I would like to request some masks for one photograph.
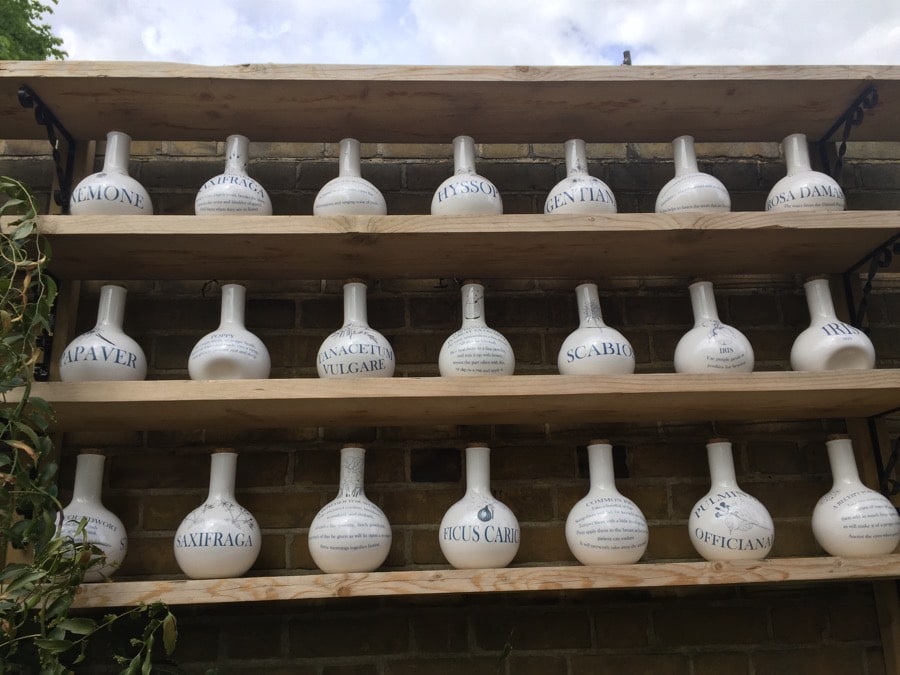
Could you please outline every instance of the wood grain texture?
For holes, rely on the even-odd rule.
[[[480,142],[562,142],[577,135],[589,142],[668,142],[688,129],[702,130],[701,141],[779,141],[789,133],[804,132],[814,140],[820,138],[870,82],[877,84],[882,100],[853,131],[853,140],[898,140],[896,100],[900,99],[900,66],[628,67],[457,67],[246,64],[237,66],[211,67],[166,63],[52,62],[0,62],[0,109],[4,138],[44,138],[30,111],[20,107],[16,94],[21,83],[32,87],[78,139],[102,139],[110,128],[125,131],[138,140],[220,140],[237,131],[259,141],[335,141],[347,136],[370,142],[448,143],[459,133],[471,134]]]
[[[853,211],[838,213],[779,213],[747,212],[715,215],[693,214],[668,215],[627,213],[604,216],[509,215],[493,217],[375,216],[326,217],[284,216],[203,219],[195,216],[134,216],[130,217],[46,216],[40,219],[41,231],[49,237],[53,252],[52,271],[60,278],[91,279],[281,279],[285,278],[336,279],[359,276],[371,278],[518,278],[549,277],[578,279],[624,275],[695,275],[701,268],[705,274],[843,273],[900,230],[900,211]]]
[[[857,559],[821,557],[729,562],[682,562],[610,565],[599,567],[571,566],[465,570],[439,570],[257,577],[215,580],[125,581],[82,585],[75,600],[76,608],[122,607],[157,601],[176,606],[239,602],[293,601],[334,598],[474,593],[491,593],[680,587],[897,578],[900,574],[900,554],[873,558]]]
[[[776,420],[874,416],[900,407],[900,369],[817,373],[763,372],[741,375],[646,374],[607,376],[528,375],[478,378],[451,378],[291,379],[202,381],[180,380],[89,383],[37,382],[31,392],[52,404],[56,413],[55,429],[66,431],[100,428],[111,430],[188,429],[207,428],[230,429],[277,428],[354,424],[376,426],[471,424],[591,423],[645,421]]]

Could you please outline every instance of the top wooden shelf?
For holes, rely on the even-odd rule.
[[[102,139],[110,129],[126,131],[136,140],[222,140],[231,133],[243,133],[255,141],[333,142],[347,136],[370,142],[449,143],[454,136],[465,133],[484,143],[561,142],[576,136],[591,142],[669,142],[680,134],[696,132],[698,142],[779,141],[789,133],[803,133],[818,141],[869,84],[877,85],[880,101],[853,132],[853,140],[900,140],[896,103],[900,98],[900,66],[625,67],[451,67],[246,64],[236,66],[210,67],[165,63],[49,61],[45,62],[0,62],[0,115],[5,139],[43,138],[43,129],[35,124],[32,111],[20,107],[16,91],[25,83],[40,96],[76,139]]]

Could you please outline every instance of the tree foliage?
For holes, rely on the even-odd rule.
[[[37,0],[0,0],[0,60],[43,60],[48,58],[63,59],[67,54],[61,48],[63,40],[52,35],[50,27],[44,20],[44,15],[53,11],[53,6]],[[50,0],[55,6],[59,0]]]

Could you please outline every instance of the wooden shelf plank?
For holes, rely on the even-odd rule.
[[[173,380],[136,382],[36,383],[31,394],[45,399],[55,408],[58,430],[234,429],[345,425],[397,426],[459,424],[599,423],[648,421],[771,420],[875,416],[900,407],[900,369],[816,373],[762,372],[745,375],[692,375],[667,373],[608,376],[525,375],[501,377],[470,378],[294,379],[207,381]]]
[[[697,586],[888,579],[900,577],[900,554],[872,558],[852,559],[828,557],[795,558],[729,562],[682,562],[608,565],[600,567],[571,566],[465,570],[441,570],[256,577],[211,580],[125,581],[81,585],[75,600],[75,608],[123,607],[159,601],[174,605],[194,605],[218,603],[292,601],[334,598],[449,594],[664,588]]]
[[[247,64],[235,66],[209,67],[167,63],[49,61],[0,63],[0,114],[5,138],[43,138],[43,130],[34,123],[33,112],[18,105],[17,90],[22,83],[32,87],[77,139],[102,139],[111,128],[126,131],[137,140],[223,140],[230,133],[244,133],[256,141],[335,141],[347,136],[370,142],[448,143],[462,131],[482,142],[562,142],[576,136],[591,142],[668,142],[688,129],[704,130],[698,141],[779,141],[789,133],[804,132],[813,140],[820,139],[868,84],[877,84],[881,101],[853,131],[853,140],[900,140],[893,103],[900,97],[900,66],[609,67],[453,67]]]
[[[593,217],[529,215],[509,215],[492,218],[413,216],[343,217],[286,216],[203,219],[195,216],[137,216],[131,217],[43,216],[39,224],[53,247],[53,272],[60,278],[95,279],[338,279],[356,276],[372,278],[506,278],[542,276],[573,279],[615,276],[651,275],[694,276],[700,260],[705,274],[842,273],[900,231],[900,211],[857,211],[838,213],[775,213],[751,212],[714,215],[619,214]]]

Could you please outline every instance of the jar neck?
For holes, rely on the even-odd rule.
[[[592,283],[579,284],[576,288],[576,297],[579,311],[580,327],[604,327],[603,319],[599,301],[597,285]]]
[[[791,175],[812,170],[810,162],[807,140],[805,134],[793,134],[788,136],[783,140],[782,144],[787,170],[787,175]]]
[[[462,300],[462,326],[467,327],[482,326],[486,325],[484,298],[484,288],[481,284],[472,283],[463,285],[461,290]]]
[[[578,139],[570,139],[565,144],[565,153],[567,173],[568,177],[587,174],[588,172],[586,146],[585,141]]]
[[[467,136],[458,136],[453,140],[454,163],[455,174],[475,174],[475,157],[474,138]]]
[[[360,160],[360,143],[355,139],[347,138],[340,141],[339,160],[339,177],[361,177]]]
[[[240,174],[245,175],[247,171],[249,159],[249,140],[246,136],[240,135],[229,135],[226,140],[226,146],[225,151],[226,159],[225,174]]]
[[[343,304],[344,312],[344,325],[354,324],[359,325],[368,325],[367,316],[366,293],[366,285],[361,282],[349,282],[344,285],[344,300]]]
[[[245,303],[246,291],[245,287],[237,284],[227,284],[222,287],[222,299],[220,317],[220,325],[235,324],[244,325],[245,315]]]
[[[79,454],[76,460],[76,469],[72,502],[100,502],[102,489],[102,484],[105,459],[103,455],[93,453]]]
[[[209,498],[233,500],[236,470],[237,454],[230,452],[217,452],[212,454],[211,459],[209,490]]]
[[[707,451],[710,470],[711,482],[713,486],[724,487],[737,487],[735,471],[732,450],[731,442],[715,442],[707,444]]]
[[[690,285],[689,288],[695,325],[707,320],[719,320],[712,283],[711,282],[701,281]]]
[[[860,482],[859,475],[853,450],[851,439],[833,439],[826,442],[826,446],[834,484],[843,483],[856,483]]]
[[[811,319],[835,319],[836,317],[828,280],[826,279],[814,279],[805,283],[804,286],[808,307]]]
[[[128,170],[131,139],[129,135],[122,132],[112,131],[107,134],[106,146],[104,160],[103,171],[109,173],[128,174]]]
[[[615,489],[614,474],[614,467],[612,453],[612,446],[609,444],[592,444],[587,447],[588,453],[589,469],[591,489],[608,491]]]
[[[675,138],[672,143],[676,176],[699,172],[696,157],[694,145],[694,138],[688,134]]]
[[[339,497],[364,497],[364,465],[365,449],[357,447],[346,447],[341,449],[341,456]]]
[[[124,316],[125,300],[127,293],[126,289],[120,286],[112,285],[104,285],[101,289],[98,311],[97,326],[111,326],[121,330],[123,325]]]
[[[482,446],[476,447],[468,447],[466,450],[466,490],[467,494],[490,494],[490,449]]]

